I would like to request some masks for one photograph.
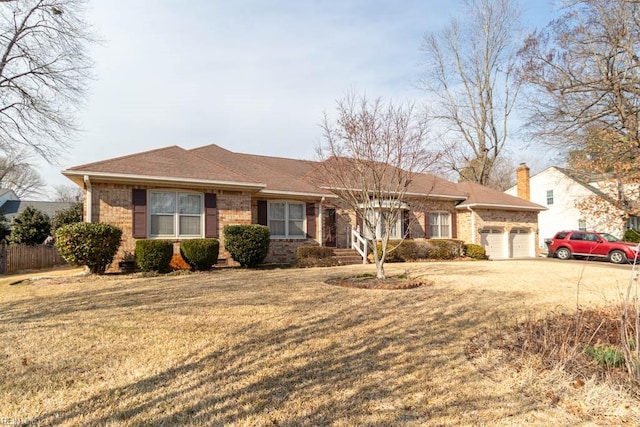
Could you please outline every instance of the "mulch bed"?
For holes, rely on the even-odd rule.
[[[384,279],[379,279],[374,276],[368,276],[340,277],[328,279],[325,283],[332,285],[351,288],[366,289],[400,290],[412,289],[423,286],[432,284],[432,283],[423,279],[400,276],[389,276]]]

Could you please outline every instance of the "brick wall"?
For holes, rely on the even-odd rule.
[[[92,222],[103,222],[112,224],[122,228],[123,233],[121,246],[115,258],[110,270],[117,268],[117,263],[122,259],[126,252],[133,253],[135,249],[135,240],[132,236],[132,188],[152,190],[152,189],[216,193],[217,197],[219,238],[221,243],[220,258],[230,258],[224,247],[224,240],[222,230],[224,225],[251,224],[251,195],[247,192],[219,190],[203,188],[188,187],[156,187],[136,185],[92,183]],[[179,244],[178,239],[174,243],[174,250],[178,252]]]

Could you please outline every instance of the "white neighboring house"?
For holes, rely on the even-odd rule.
[[[638,217],[629,217],[621,210],[615,206],[615,201],[605,193],[607,184],[591,181],[568,169],[552,166],[533,176],[529,177],[529,169],[523,162],[517,170],[517,184],[506,191],[507,194],[515,195],[546,207],[548,209],[540,212],[538,218],[539,229],[538,238],[538,244],[541,248],[546,249],[545,240],[553,237],[556,232],[563,230],[591,230],[609,233],[621,238],[626,228],[636,228],[640,225]],[[590,209],[580,208],[581,204],[593,207]]]
[[[0,188],[0,207],[4,205],[5,202],[19,200],[18,196],[17,196],[13,190],[6,189],[2,188]]]

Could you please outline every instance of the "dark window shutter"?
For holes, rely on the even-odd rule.
[[[268,225],[267,214],[267,201],[262,200],[257,201],[258,217],[258,224],[267,226]]]
[[[145,189],[132,189],[132,234],[133,238],[141,238],[143,239],[147,237],[147,197]]]
[[[215,193],[206,193],[204,196],[205,229],[205,238],[218,238],[218,218],[217,201],[217,197]]]
[[[430,223],[429,225],[430,212],[426,211],[428,212],[425,212],[424,228],[425,238],[427,239],[431,238],[430,231]]]
[[[457,214],[455,211],[451,213],[451,235],[452,239],[456,239],[457,237]]]
[[[405,238],[411,238],[410,231],[410,211],[405,209],[402,213],[402,236]]]
[[[316,238],[316,220],[315,207],[315,203],[306,203],[306,208],[307,230],[307,237],[314,239]]]

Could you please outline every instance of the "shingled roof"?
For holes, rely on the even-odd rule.
[[[198,183],[206,185],[235,186],[250,188],[265,194],[286,194],[308,196],[335,196],[328,187],[320,184],[317,178],[318,162],[303,160],[232,152],[213,144],[188,150],[177,146],[173,146],[87,164],[67,169],[62,173],[80,185],[85,174],[92,180],[97,179],[124,182],[146,181],[183,183]],[[489,209],[544,210],[542,206],[480,185],[466,182],[457,184],[427,173],[414,175],[408,192],[412,194],[460,201],[459,208],[480,207]]]
[[[148,180],[157,181],[199,182],[205,184],[238,185],[260,188],[265,186],[255,178],[243,175],[218,162],[213,162],[196,154],[177,146],[163,148],[101,161],[74,167],[64,170],[63,174],[81,185],[83,175],[105,179],[124,181]]]
[[[262,193],[290,193],[329,196],[334,194],[315,185],[311,176],[316,167],[316,162],[303,160],[239,153],[232,152],[212,143],[211,145],[190,150],[190,152],[216,163],[222,165],[236,173],[248,176],[266,185]]]
[[[466,199],[461,203],[457,205],[457,209],[475,208],[510,210],[522,210],[541,211],[547,209],[542,206],[524,199],[509,195],[500,191],[471,182],[460,182],[456,186],[467,195]]]

